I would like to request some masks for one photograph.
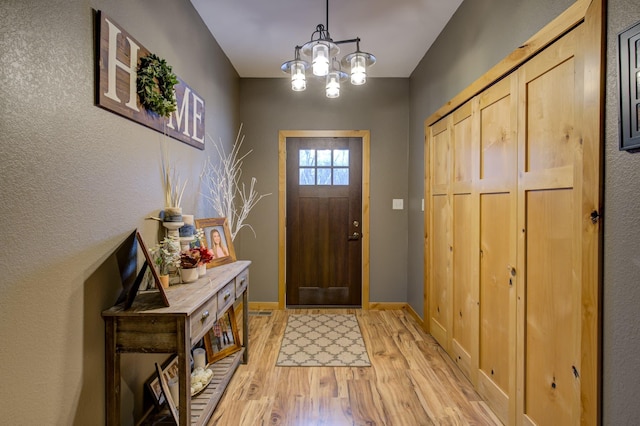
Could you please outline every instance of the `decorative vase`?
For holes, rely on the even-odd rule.
[[[202,263],[203,264],[198,264],[197,268],[199,277],[202,277],[206,275],[206,273],[207,269],[206,264]]]
[[[165,289],[169,287],[169,275],[159,275],[158,277],[163,288],[165,288]]]
[[[163,217],[164,222],[182,222],[182,209],[179,207],[165,207],[164,214],[164,219]]]
[[[198,269],[196,268],[181,268],[181,272],[182,282],[184,283],[188,283],[196,281],[198,278]]]

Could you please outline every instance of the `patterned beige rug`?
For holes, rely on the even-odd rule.
[[[310,315],[290,314],[287,323],[276,366],[371,366],[358,323],[355,315],[331,314],[318,314]]]

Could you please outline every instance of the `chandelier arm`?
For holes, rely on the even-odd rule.
[[[359,37],[357,38],[344,40],[334,41],[332,42],[336,44],[357,43],[357,50],[359,50],[359,46],[360,38]]]

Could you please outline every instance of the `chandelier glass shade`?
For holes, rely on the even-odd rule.
[[[327,20],[326,26],[322,24],[317,25],[315,30],[312,34],[310,40],[302,45],[295,46],[295,55],[293,60],[282,63],[281,70],[291,75],[292,91],[304,91],[306,87],[306,71],[310,66],[314,76],[326,79],[325,91],[327,98],[338,98],[340,93],[340,83],[348,78],[348,74],[342,71],[341,66],[350,69],[350,80],[353,85],[362,85],[366,83],[368,68],[377,62],[375,56],[369,53],[360,51],[360,38],[335,41],[331,39],[328,28],[328,0],[326,0]],[[340,51],[339,44],[351,44],[356,43],[356,51],[345,56],[340,63],[336,58]],[[300,58],[301,52],[304,57],[310,58],[310,63]]]

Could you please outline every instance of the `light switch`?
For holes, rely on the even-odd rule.
[[[392,209],[397,210],[402,210],[403,208],[403,199],[393,199],[392,208]]]

